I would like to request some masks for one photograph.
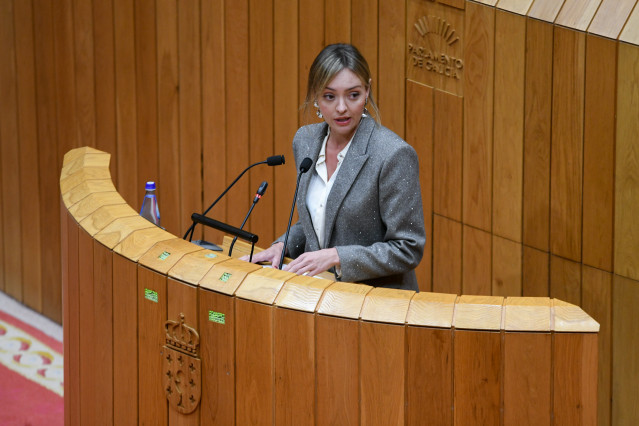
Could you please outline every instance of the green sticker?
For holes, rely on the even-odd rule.
[[[217,255],[213,253],[207,253],[205,256],[205,257],[210,259],[218,257],[217,256]]]
[[[209,311],[209,321],[210,321],[221,324],[225,324],[225,314],[217,312],[211,311]]]
[[[157,258],[161,260],[165,260],[167,258],[172,254],[166,251],[165,251]]]
[[[148,289],[145,288],[145,298],[148,300],[158,303],[158,293],[155,291]]]
[[[226,283],[231,278],[232,274],[228,272],[224,272],[220,278],[218,279],[221,281]]]

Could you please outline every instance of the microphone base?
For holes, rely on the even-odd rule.
[[[223,251],[223,249],[217,245],[207,241],[203,240],[195,240],[190,242],[192,242],[192,243],[207,249],[214,251]]]

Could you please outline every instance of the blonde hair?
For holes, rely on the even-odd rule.
[[[320,94],[335,76],[344,69],[348,69],[360,78],[364,85],[369,91],[367,107],[372,110],[374,119],[379,123],[380,121],[380,114],[370,89],[371,74],[368,64],[366,60],[355,46],[348,44],[332,44],[325,47],[318,55],[315,59],[309,71],[307,90],[306,97],[301,109],[307,114],[310,112],[314,102]]]

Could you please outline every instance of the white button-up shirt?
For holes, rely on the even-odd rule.
[[[337,167],[329,180],[326,162],[326,146],[330,130],[323,142],[322,147],[315,165],[315,172],[312,176],[307,193],[306,201],[306,205],[310,214],[316,235],[318,239],[320,247],[324,248],[325,225],[326,203],[331,190],[347,152],[351,144],[352,138],[349,142],[337,155]]]

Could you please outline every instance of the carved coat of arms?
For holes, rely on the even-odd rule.
[[[170,406],[182,414],[192,413],[197,407],[200,401],[201,393],[201,361],[198,357],[199,336],[196,330],[184,324],[184,314],[181,313],[178,321],[169,320],[165,323],[166,343],[163,347],[163,358],[164,389]]]

